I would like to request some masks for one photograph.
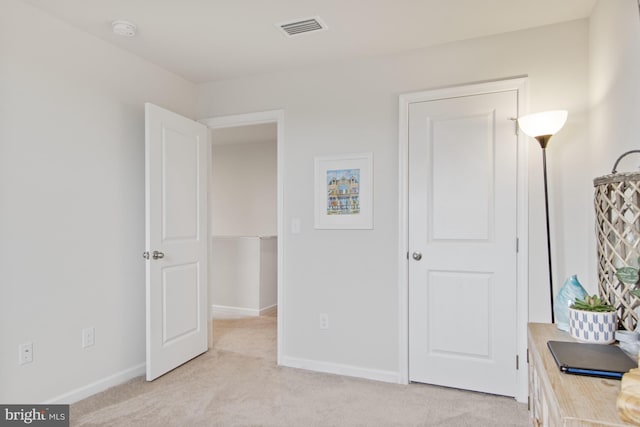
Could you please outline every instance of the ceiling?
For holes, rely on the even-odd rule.
[[[226,79],[373,56],[395,54],[453,41],[479,37],[540,26],[588,17],[596,0],[54,0],[23,0],[95,36],[144,58],[195,83]],[[288,37],[275,25],[317,16],[329,27],[326,31]],[[127,20],[138,26],[138,35],[132,39],[115,36],[110,29],[113,20]]]

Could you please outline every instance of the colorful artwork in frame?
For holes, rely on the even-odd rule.
[[[360,213],[359,195],[360,173],[360,169],[342,169],[338,170],[327,170],[327,215],[356,215]]]
[[[373,229],[372,199],[373,169],[371,153],[360,153],[331,156],[315,157],[315,229]]]

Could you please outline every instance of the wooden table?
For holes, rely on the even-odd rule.
[[[565,341],[574,341],[567,332],[560,331],[554,324],[530,323],[528,327],[529,396],[529,407],[532,426],[629,426],[620,419],[616,409],[616,401],[620,388],[620,381],[561,373],[547,347],[548,340]]]

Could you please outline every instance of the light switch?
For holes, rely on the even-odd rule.
[[[300,234],[301,230],[301,222],[300,218],[293,218],[291,221],[291,233],[294,234]]]

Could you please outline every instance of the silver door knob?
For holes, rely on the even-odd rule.
[[[144,251],[146,252],[143,252],[143,258],[147,260],[149,260],[150,257],[150,253],[148,251]]]
[[[419,252],[415,252],[412,254],[412,258],[417,261],[421,260],[422,258],[422,254]]]
[[[152,258],[155,260],[164,258],[164,253],[157,251],[153,251],[152,254]]]

